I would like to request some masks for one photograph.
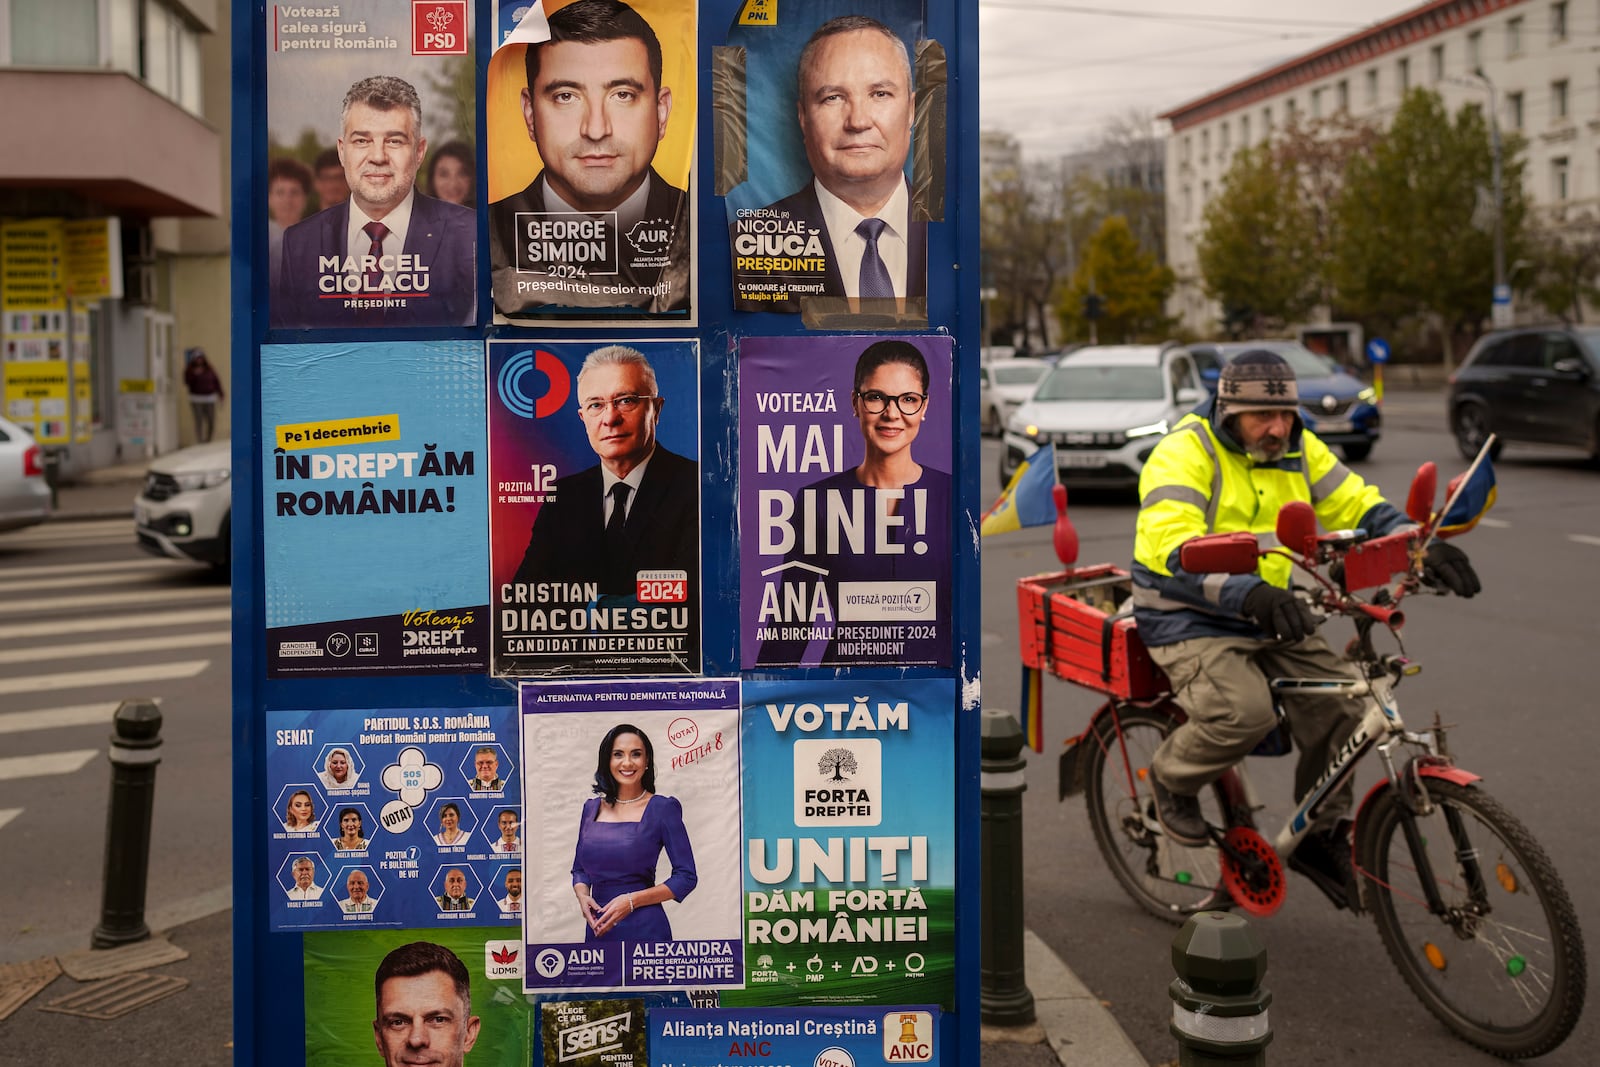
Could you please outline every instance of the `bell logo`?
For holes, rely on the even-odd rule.
[[[466,55],[468,50],[467,17],[467,0],[412,0],[412,55]]]
[[[883,1024],[884,1046],[884,1060],[889,1063],[910,1063],[931,1062],[934,1058],[934,1024],[932,1012],[922,1011],[894,1011],[884,1016]]]

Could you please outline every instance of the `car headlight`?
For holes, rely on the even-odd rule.
[[[1169,428],[1166,420],[1133,428],[1127,430],[1125,436],[1130,439],[1155,435],[1163,435],[1167,433]]]
[[[1037,439],[1040,434],[1040,430],[1038,426],[1030,423],[1023,426],[1023,434],[1031,439]]]
[[[1375,388],[1368,387],[1361,390],[1358,395],[1358,400],[1364,403],[1372,404],[1376,402],[1377,396]]]
[[[182,491],[192,491],[210,488],[227,482],[231,475],[231,469],[218,469],[214,470],[180,473],[173,477]]]

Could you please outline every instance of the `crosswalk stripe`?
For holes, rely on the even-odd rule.
[[[1568,535],[1569,540],[1578,543],[1592,545],[1600,545],[1600,537],[1590,535],[1578,534],[1572,534]]]
[[[0,809],[0,828],[2,828],[8,823],[22,813],[23,809]]]
[[[125,587],[139,582],[156,583],[185,575],[185,568],[175,561],[170,567],[151,567],[140,573],[126,574],[96,574],[51,576],[13,580],[0,579],[0,595],[29,590],[60,589],[94,586],[102,588]],[[194,567],[188,572],[195,573],[200,568]]]
[[[23,574],[29,577],[69,574],[103,573],[118,571],[147,569],[153,572],[171,573],[170,561],[165,561],[149,556],[142,556],[138,559],[49,565],[35,565],[24,563],[8,568],[0,568],[0,575],[11,573]]]
[[[1512,524],[1506,520],[1484,517],[1478,520],[1479,525],[1489,528],[1510,528]]]
[[[5,606],[8,613],[60,611],[82,608],[99,608],[131,604],[150,604],[154,602],[208,599],[220,599],[226,601],[231,594],[228,588],[178,588],[180,589],[143,590],[127,592],[91,594],[79,596],[54,596],[9,602]]]
[[[230,606],[179,611],[150,613],[143,612],[48,621],[0,626],[0,641],[32,637],[56,636],[107,630],[131,629],[146,630],[174,626],[219,622],[229,620],[233,611]]]
[[[212,661],[203,659],[120,668],[53,674],[34,675],[16,678],[0,678],[0,695],[16,693],[41,692],[97,686],[178,679],[193,677],[204,671]]]
[[[29,756],[0,758],[0,781],[24,778],[75,773],[101,753],[99,749],[88,749],[48,753]]]
[[[92,647],[93,655],[100,657],[228,645],[231,641],[231,633],[220,631],[167,635],[167,636],[96,642]],[[19,648],[0,651],[0,664],[28,663],[35,661],[82,657],[85,651],[84,647],[70,644],[47,648]]]
[[[92,704],[65,706],[0,714],[0,734],[17,733],[43,729],[62,728],[100,723],[109,725],[119,705],[115,702],[101,702]]]
[[[0,543],[12,543],[54,541],[100,536],[124,535],[130,542],[134,541],[133,525],[130,513],[128,518],[75,522],[64,522],[48,523],[9,533],[0,538]]]

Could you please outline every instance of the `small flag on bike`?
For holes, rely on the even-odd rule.
[[[1026,742],[1035,752],[1043,753],[1044,749],[1042,714],[1042,671],[1024,665],[1022,679],[1023,724]]]
[[[1450,490],[1443,515],[1440,519],[1435,536],[1443,539],[1456,536],[1470,531],[1497,501],[1496,478],[1488,452],[1493,440],[1492,436],[1468,470]]]
[[[1057,517],[1052,492],[1057,480],[1054,444],[1046,444],[1021,463],[996,501],[983,517],[980,532],[983,536],[1014,531],[1027,527],[1053,523]]]

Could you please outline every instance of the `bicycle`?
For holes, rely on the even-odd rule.
[[[1455,765],[1439,716],[1426,730],[1409,730],[1400,718],[1393,689],[1421,667],[1403,654],[1401,600],[1422,590],[1422,554],[1450,506],[1432,513],[1437,473],[1426,463],[1412,485],[1406,512],[1419,526],[1375,539],[1358,530],[1318,534],[1314,511],[1304,502],[1284,506],[1277,522],[1278,547],[1261,549],[1254,534],[1216,534],[1194,539],[1181,549],[1182,567],[1192,573],[1253,574],[1263,554],[1287,554],[1316,584],[1298,590],[1322,615],[1351,617],[1357,634],[1346,650],[1361,679],[1277,679],[1275,691],[1311,687],[1370,696],[1363,718],[1270,844],[1255,827],[1254,812],[1261,808],[1242,763],[1222,775],[1201,798],[1213,840],[1202,848],[1184,848],[1166,837],[1156,817],[1149,770],[1155,749],[1185,717],[1123,608],[1132,586],[1127,573],[1103,564],[1019,581],[1024,662],[1108,696],[1081,734],[1067,740],[1058,766],[1060,799],[1084,793],[1093,837],[1115,878],[1143,909],[1173,924],[1200,910],[1234,908],[1264,917],[1280,908],[1288,888],[1282,862],[1311,827],[1322,807],[1370,753],[1378,752],[1384,774],[1359,803],[1349,826],[1355,886],[1313,880],[1335,905],[1372,913],[1388,954],[1424,1007],[1465,1041],[1504,1058],[1533,1057],[1558,1048],[1578,1022],[1586,992],[1586,957],[1575,911],[1555,868],[1532,834],[1481,787],[1479,776]],[[1286,755],[1293,746],[1280,705],[1277,727],[1251,755]],[[1058,545],[1076,546],[1065,519],[1065,492],[1057,487]],[[1399,651],[1378,652],[1372,634],[1381,627],[1393,635]]]

